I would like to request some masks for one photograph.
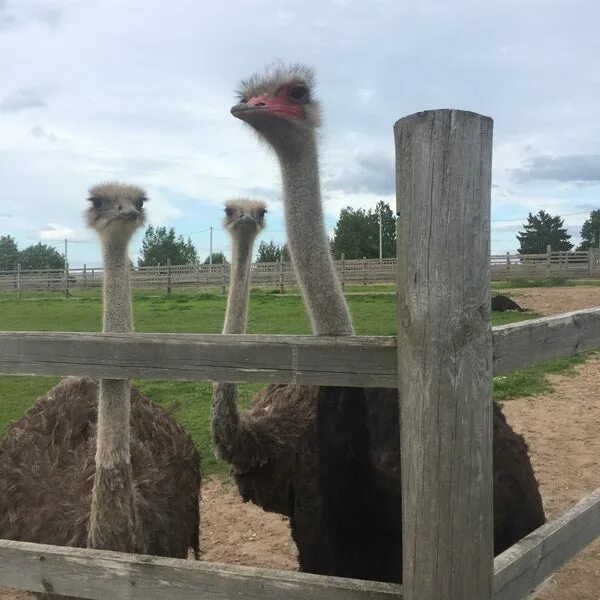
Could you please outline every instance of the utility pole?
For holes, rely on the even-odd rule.
[[[382,205],[380,202],[379,211],[379,257],[380,263],[382,260]]]
[[[213,243],[213,228],[214,227],[210,226],[210,232],[209,253],[209,263],[210,267],[212,267],[213,259],[213,249],[212,251]]]

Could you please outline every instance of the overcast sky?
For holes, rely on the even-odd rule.
[[[404,115],[431,108],[461,108],[489,115],[495,120],[492,252],[504,252],[518,248],[514,234],[528,213],[544,209],[563,215],[576,242],[581,225],[591,210],[600,206],[600,2],[590,1],[499,1],[306,0],[302,3],[271,0],[203,2],[195,0],[0,0],[0,234],[12,234],[21,247],[41,240],[61,247],[67,236],[71,266],[100,264],[97,243],[81,222],[87,187],[102,180],[116,178],[146,186],[152,199],[148,206],[152,224],[174,226],[178,233],[190,234],[202,257],[208,253],[209,226],[220,228],[223,200],[245,193],[269,202],[269,225],[261,238],[284,241],[278,167],[272,155],[229,113],[238,81],[276,59],[305,62],[315,68],[325,117],[320,150],[327,226],[332,227],[342,206],[371,207],[381,198],[394,205],[393,122]],[[215,231],[214,250],[228,250],[227,234]]]

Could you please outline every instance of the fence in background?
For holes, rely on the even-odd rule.
[[[548,251],[543,254],[521,255],[517,254],[491,255],[491,280],[564,278],[568,279],[600,277],[600,248],[582,252],[560,252]],[[221,287],[224,293],[229,282],[230,265],[167,265],[151,267],[133,267],[132,272],[132,286],[136,288],[161,288],[170,290],[174,287]],[[57,269],[0,271],[0,290],[35,290],[64,291],[67,296],[71,289],[102,287],[103,268],[84,268],[74,269]],[[338,260],[336,264],[338,276],[343,285],[356,285],[378,283],[392,283],[396,281],[397,259],[382,259]],[[283,292],[288,285],[296,285],[296,277],[290,262],[253,263],[251,279],[253,287],[277,287]]]

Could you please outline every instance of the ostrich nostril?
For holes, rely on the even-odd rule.
[[[118,207],[119,212],[120,211],[124,210],[123,209],[123,208],[120,204]]]

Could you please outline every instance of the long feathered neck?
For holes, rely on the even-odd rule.
[[[331,255],[322,210],[317,147],[314,132],[308,129],[296,142],[276,149],[280,161],[283,183],[286,226],[290,253],[304,300],[308,308],[313,331],[317,335],[353,335],[352,322]]]
[[[237,334],[244,333],[246,329],[249,299],[249,288],[252,254],[256,233],[241,231],[234,234],[232,240],[232,260],[229,293],[223,330],[223,334]]]
[[[223,330],[223,334],[245,334],[247,321],[249,298],[249,286],[252,255],[255,233],[236,232],[232,238],[232,264],[227,308]],[[216,455],[227,462],[239,468],[237,459],[240,455],[239,450],[244,444],[240,434],[240,415],[237,403],[237,387],[235,383],[218,382],[213,384],[213,404],[212,429]]]
[[[130,380],[101,379],[99,386],[96,465],[87,547],[127,552],[139,552],[144,550],[140,545],[140,539],[130,455]],[[127,243],[119,240],[103,240],[104,272],[104,306],[103,333],[129,333],[133,331]]]

